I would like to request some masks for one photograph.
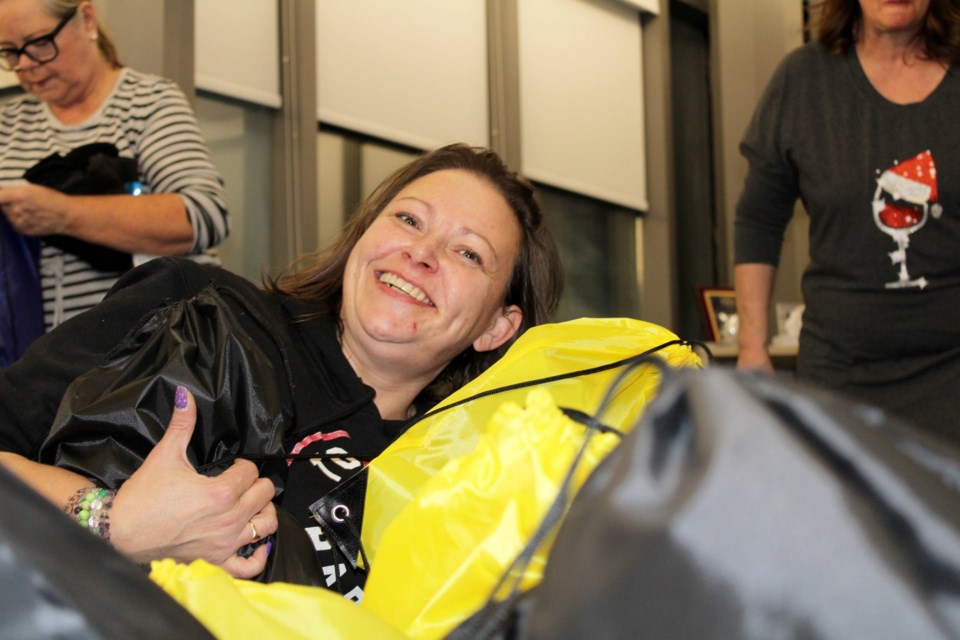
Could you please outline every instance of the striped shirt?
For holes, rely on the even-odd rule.
[[[221,177],[213,165],[192,110],[179,88],[171,81],[124,67],[113,91],[97,111],[82,124],[63,125],[45,103],[28,94],[0,105],[0,184],[22,181],[25,171],[42,159],[54,153],[66,154],[72,149],[95,142],[114,143],[122,157],[134,158],[137,162],[144,193],[176,193],[183,199],[194,236],[194,243],[190,254],[203,262],[216,261],[215,256],[203,253],[224,240],[230,229]],[[99,302],[121,274],[116,272],[99,272],[81,259],[52,246],[44,245],[40,263],[45,321],[48,330]]]

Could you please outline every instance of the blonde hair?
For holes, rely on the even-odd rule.
[[[119,68],[123,66],[119,59],[118,53],[114,44],[106,31],[105,27],[98,21],[97,30],[97,45],[102,57],[114,68]],[[78,10],[80,4],[85,0],[42,0],[42,3],[48,13],[58,19],[61,19],[72,11]]]

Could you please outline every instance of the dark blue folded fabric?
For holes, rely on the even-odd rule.
[[[0,215],[0,368],[5,368],[18,358],[32,342],[44,332],[42,297],[38,267],[40,243],[38,239],[21,235],[10,225],[5,216]]]

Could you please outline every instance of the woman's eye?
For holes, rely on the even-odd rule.
[[[481,266],[483,265],[483,260],[481,256],[477,253],[469,249],[461,249],[461,255],[462,255],[469,260],[472,261]]]
[[[416,218],[409,214],[401,212],[396,214],[396,217],[405,224],[414,227],[418,227],[419,225],[418,221]]]

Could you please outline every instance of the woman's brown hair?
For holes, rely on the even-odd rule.
[[[423,154],[388,177],[359,207],[338,238],[323,250],[307,258],[309,266],[298,269],[299,261],[280,276],[266,284],[268,289],[323,305],[324,311],[338,318],[342,300],[343,277],[347,260],[355,244],[391,200],[406,186],[415,180],[436,171],[455,169],[468,171],[488,181],[505,199],[517,217],[522,231],[520,248],[504,298],[504,305],[517,305],[523,313],[522,325],[512,339],[498,349],[488,352],[477,352],[471,347],[455,358],[424,392],[432,399],[440,399],[472,379],[501,357],[512,342],[528,328],[551,320],[559,302],[562,289],[562,270],[558,252],[530,183],[507,167],[496,153],[487,149],[457,143]]]

